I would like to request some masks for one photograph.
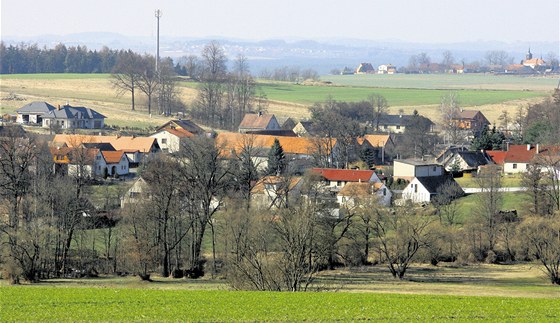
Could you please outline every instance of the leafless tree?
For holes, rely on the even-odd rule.
[[[142,70],[137,81],[137,85],[140,90],[147,96],[148,112],[151,116],[151,106],[153,95],[157,93],[159,85],[159,76],[155,69],[155,58],[149,55],[145,55],[142,59]]]
[[[458,118],[460,111],[458,96],[456,92],[451,92],[441,98],[440,109],[441,116],[442,122],[442,127],[445,131],[445,135],[449,144],[459,144],[462,140],[462,131],[459,124],[456,120]]]
[[[445,50],[442,54],[442,60],[441,64],[448,68],[453,64],[454,64],[455,60],[452,52],[448,50]]]
[[[479,220],[486,238],[485,248],[488,248],[482,252],[490,250],[494,251],[497,241],[497,236],[500,222],[498,216],[503,204],[503,193],[501,192],[502,184],[501,169],[497,167],[488,168],[477,176],[476,181],[478,185],[481,189],[481,193],[477,193],[477,204],[474,213]]]
[[[372,94],[368,96],[368,101],[371,107],[372,111],[372,123],[376,132],[380,131],[379,130],[379,125],[381,120],[383,116],[387,114],[389,106],[385,97],[381,95],[377,94]]]
[[[111,75],[111,82],[113,86],[117,91],[117,95],[121,95],[128,92],[131,92],[131,110],[135,111],[135,91],[139,82],[143,63],[141,57],[130,50],[119,56],[119,59]]]

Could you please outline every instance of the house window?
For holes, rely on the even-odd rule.
[[[387,189],[385,188],[383,188],[383,196],[386,196],[387,194]]]
[[[342,185],[342,182],[341,181],[337,181],[337,184],[335,185],[340,186]]]
[[[418,184],[413,184],[414,189],[414,193],[417,193],[418,191]]]
[[[512,167],[514,168],[512,169],[517,169],[517,165],[515,162]]]
[[[167,144],[167,139],[165,138],[162,139],[162,144]]]
[[[433,167],[433,172],[436,172],[436,166]]]
[[[397,124],[396,129],[400,129],[401,127],[402,126],[398,125]]]

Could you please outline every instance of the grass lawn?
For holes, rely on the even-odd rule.
[[[0,282],[0,316],[3,321],[163,321],[295,321],[422,320],[459,321],[488,320],[510,321],[516,320],[557,321],[560,317],[560,289],[556,286],[548,285],[545,280],[540,278],[538,269],[528,265],[481,265],[458,268],[452,267],[413,266],[406,280],[393,280],[385,267],[378,266],[357,270],[329,271],[322,273],[311,292],[302,293],[258,292],[230,291],[222,280],[157,279],[153,283],[141,282],[136,277],[118,277],[70,280],[66,279],[50,280],[36,284],[23,286],[8,286]]]
[[[521,176],[517,175],[505,175],[502,179],[502,187],[522,187],[522,180]],[[471,177],[463,176],[465,177],[454,178],[460,186],[464,188],[476,188],[480,187],[476,181],[476,177]]]
[[[526,193],[522,192],[504,192],[502,195],[503,201],[502,210],[517,210],[519,215],[521,216],[525,215],[528,209],[528,205],[530,205],[530,197]],[[478,194],[471,194],[457,200],[459,204],[458,217],[458,221],[462,223],[468,218],[473,216],[474,212],[476,212],[477,207],[479,203]]]

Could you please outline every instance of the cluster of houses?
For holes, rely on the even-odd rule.
[[[524,59],[517,64],[511,64],[506,66],[498,65],[481,66],[475,65],[456,64],[446,65],[437,63],[421,64],[413,69],[409,68],[405,69],[406,73],[443,73],[456,74],[471,73],[492,72],[500,74],[514,74],[519,75],[542,74],[549,74],[559,70],[559,66],[554,66],[547,62],[541,58],[534,58],[529,48]],[[384,64],[380,65],[376,68],[370,63],[365,62],[359,64],[356,69],[345,68],[340,74],[398,74],[397,67],[391,64]]]
[[[225,159],[238,156],[249,148],[254,165],[261,171],[267,169],[268,153],[276,139],[282,147],[292,176],[265,176],[254,183],[251,193],[252,200],[257,207],[270,208],[286,206],[309,193],[309,185],[304,185],[310,173],[320,185],[316,192],[339,207],[332,209],[337,212],[341,206],[350,207],[356,204],[357,199],[371,197],[380,205],[389,205],[407,200],[417,203],[430,203],[446,184],[455,186],[460,190],[452,175],[459,173],[477,173],[486,167],[501,167],[505,174],[521,173],[527,171],[528,167],[538,156],[546,155],[560,158],[560,147],[533,145],[508,145],[504,151],[469,151],[462,147],[448,147],[431,160],[396,159],[386,152],[394,147],[394,136],[406,129],[408,115],[388,115],[380,120],[380,129],[386,133],[365,135],[354,140],[357,146],[371,151],[375,170],[315,168],[318,149],[325,152],[324,158],[334,160],[339,152],[337,140],[318,137],[312,123],[303,121],[298,123],[288,120],[282,124],[271,113],[246,114],[237,132],[221,132],[215,135],[216,142]],[[181,150],[181,142],[197,136],[210,136],[205,130],[190,120],[172,120],[157,128],[150,136],[112,136],[73,134],[58,134],[52,139],[50,150],[57,173],[78,174],[99,178],[116,177],[127,178],[143,162],[152,154],[161,153],[175,154]],[[41,124],[44,128],[57,121],[63,127],[85,127],[102,125],[104,117],[91,109],[66,106],[56,108],[45,102],[33,102],[18,110],[17,122]],[[481,112],[472,110],[463,110],[455,121],[463,129],[471,129],[490,124]],[[139,177],[123,200],[124,204],[132,202],[142,193],[145,182]],[[383,168],[392,167],[392,181],[400,180],[406,186],[401,190],[390,190]]]

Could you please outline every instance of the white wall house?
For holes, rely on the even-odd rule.
[[[428,203],[432,201],[433,197],[440,193],[440,189],[445,185],[454,185],[453,192],[462,195],[462,190],[455,180],[451,177],[447,176],[430,176],[426,177],[416,177],[410,181],[410,182],[405,188],[402,193],[402,199],[411,201],[414,203]]]
[[[422,177],[439,176],[443,175],[444,171],[443,166],[435,163],[431,163],[420,160],[407,159],[403,160],[394,160],[393,169],[393,176],[396,178],[400,178],[410,180],[416,177]]]

